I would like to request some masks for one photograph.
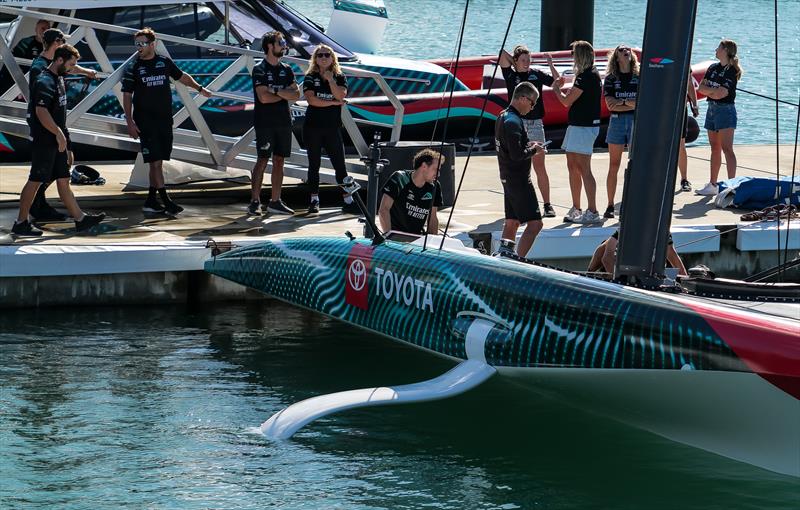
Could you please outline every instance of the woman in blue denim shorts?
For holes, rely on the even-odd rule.
[[[622,154],[626,146],[630,149],[633,132],[633,120],[638,90],[639,72],[639,64],[636,56],[628,45],[621,44],[608,54],[607,70],[603,88],[605,101],[611,114],[606,137],[609,153],[609,167],[606,184],[607,189],[608,205],[603,217],[608,218],[614,218],[614,207],[618,173],[621,163]]]
[[[737,162],[733,147],[734,133],[737,123],[737,114],[735,106],[736,85],[743,73],[737,54],[737,44],[732,40],[723,38],[716,50],[716,58],[720,61],[709,67],[697,91],[707,96],[709,104],[704,126],[707,130],[711,148],[710,179],[704,188],[695,192],[700,195],[715,195],[719,192],[717,185],[723,152],[726,160],[727,174],[729,179],[735,177]]]
[[[562,105],[569,108],[568,117],[568,126],[562,146],[566,153],[572,202],[572,206],[563,221],[584,224],[589,224],[603,222],[596,208],[596,182],[591,172],[591,160],[595,140],[599,133],[602,86],[600,77],[594,65],[595,55],[593,47],[586,41],[576,41],[571,43],[575,77],[572,87],[566,94],[561,89],[564,83],[563,76],[553,82],[553,89],[557,98]],[[588,202],[586,211],[581,211],[580,198],[582,185],[585,190]]]

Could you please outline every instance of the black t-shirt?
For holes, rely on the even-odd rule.
[[[266,86],[272,93],[275,88],[284,89],[295,83],[295,76],[291,67],[287,64],[280,62],[273,67],[265,58],[261,63],[254,67],[252,75],[252,82],[254,93],[254,122],[255,126],[291,127],[292,120],[288,101],[283,99],[273,103],[261,103],[255,91],[257,86]]]
[[[337,128],[341,126],[341,106],[335,106],[319,107],[308,105],[305,118],[306,125],[317,128]],[[331,101],[336,99],[331,92],[330,84],[317,72],[306,74],[303,85],[303,92],[309,91],[313,91],[317,98]],[[335,76],[335,82],[340,87],[347,88],[347,78],[342,74]]]
[[[621,73],[618,75],[606,75],[603,87],[604,96],[621,100],[625,99],[631,101],[635,101],[638,93],[639,76],[632,73]],[[613,113],[633,114],[633,110],[625,112],[615,112]]]
[[[574,81],[573,86],[583,91],[579,98],[571,105],[568,114],[568,124],[575,126],[594,127],[600,125],[600,113],[601,81],[596,69],[592,67],[577,75]]]
[[[52,61],[42,55],[40,55],[33,60],[29,73],[29,89],[32,95],[34,86],[39,76],[45,68],[46,68],[50,65]]]
[[[183,73],[169,57],[157,55],[150,60],[136,59],[127,68],[122,79],[122,93],[129,92],[133,94],[133,114],[137,123],[141,121],[148,122],[154,120],[171,122],[172,114],[172,92],[169,78],[176,80],[180,79]]]
[[[20,40],[18,44],[14,48],[12,52],[15,57],[29,59],[34,59],[43,52],[43,44],[36,40],[35,36],[30,36]]]
[[[55,74],[47,67],[39,76],[34,85],[28,109],[28,122],[31,129],[31,136],[35,144],[56,144],[56,136],[48,130],[42,126],[35,112],[36,107],[44,107],[51,115],[56,125],[60,127],[68,139],[69,135],[66,125],[67,99],[65,86],[63,78]]]
[[[512,105],[498,115],[495,125],[495,143],[500,175],[502,179],[513,179],[517,182],[528,179],[530,174],[531,160],[533,152],[528,146],[529,140],[519,113]]]
[[[388,195],[395,200],[390,211],[391,229],[410,233],[421,234],[425,226],[431,207],[441,208],[443,201],[440,186],[438,181],[432,184],[426,182],[421,188],[416,186],[412,180],[412,171],[396,171],[390,178],[383,188],[382,193]]]
[[[552,76],[539,70],[533,69],[523,72],[517,72],[511,67],[501,67],[502,74],[506,82],[508,93],[508,101],[510,105],[513,96],[513,92],[518,84],[525,81],[529,82],[535,86],[539,93],[539,98],[531,111],[522,118],[533,120],[536,119],[541,119],[545,116],[545,111],[542,98],[542,92],[543,86],[551,86],[554,81]]]
[[[735,103],[737,81],[736,70],[731,66],[724,66],[720,63],[716,63],[709,66],[704,77],[708,86],[714,88],[725,87],[729,93],[725,98],[717,100],[708,98],[709,101],[719,103]]]

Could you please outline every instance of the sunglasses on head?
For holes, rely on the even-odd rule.
[[[327,52],[319,52],[321,53],[317,53],[316,58],[329,58],[333,55],[331,53]]]
[[[147,46],[151,43],[149,42],[141,41],[137,41],[136,40],[135,45],[137,48],[142,48]]]

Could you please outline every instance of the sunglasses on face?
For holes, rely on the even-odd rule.
[[[618,52],[630,52],[630,48],[624,47],[620,47],[618,50]]]
[[[333,55],[331,53],[325,52],[321,52],[316,55],[316,58],[329,58]]]
[[[288,45],[287,41],[284,39],[282,39],[276,43],[278,46],[283,47],[287,47]]]
[[[135,47],[139,48],[143,48],[149,45],[150,43],[151,42],[140,41],[136,41],[135,43]]]

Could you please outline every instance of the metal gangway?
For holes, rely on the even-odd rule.
[[[71,44],[86,43],[101,71],[96,74],[100,83],[68,111],[67,122],[72,142],[139,153],[139,141],[129,138],[124,118],[88,112],[109,94],[114,94],[122,109],[121,79],[127,66],[136,56],[136,51],[115,69],[96,35],[103,31],[129,35],[132,41],[136,30],[124,27],[53,14],[41,11],[0,6],[0,13],[10,14],[33,23],[42,18],[49,20],[70,36]],[[167,184],[181,184],[199,180],[248,178],[257,158],[252,127],[239,136],[225,136],[213,133],[199,109],[209,99],[187,88],[181,83],[173,82],[175,89],[184,106],[173,115],[174,142],[172,161],[163,163]],[[30,65],[31,61],[14,57],[9,44],[21,23],[16,23],[5,37],[0,37],[0,71],[5,65],[15,83],[0,96],[0,132],[25,138],[30,135],[26,120],[27,104],[29,92],[28,75],[21,70],[20,65]],[[254,100],[252,92],[224,91],[224,87],[244,69],[251,75],[254,66],[263,58],[263,53],[251,49],[205,42],[164,34],[158,34],[157,53],[169,56],[164,41],[208,50],[231,57],[230,63],[211,82],[204,85],[215,97],[251,104]],[[369,156],[369,148],[356,122],[391,129],[390,141],[399,141],[403,118],[403,105],[380,74],[347,66],[340,67],[347,76],[373,79],[395,108],[392,124],[353,119],[347,107],[342,108],[342,122],[360,157]],[[284,175],[306,181],[308,159],[293,133],[293,152],[285,161]],[[147,167],[138,154],[129,182],[132,187],[147,187]],[[367,167],[359,161],[347,161],[348,172],[357,180],[367,182]],[[336,183],[334,171],[323,157],[319,182],[331,184]],[[305,71],[309,65],[305,59],[284,56],[284,61],[293,63]],[[291,106],[293,110],[305,111],[306,101],[299,101]],[[192,121],[194,129],[176,127],[188,119]],[[264,172],[270,173],[271,165]]]

